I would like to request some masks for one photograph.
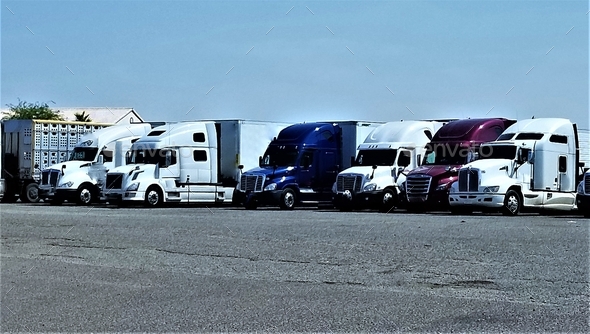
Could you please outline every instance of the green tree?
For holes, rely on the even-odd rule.
[[[75,117],[75,121],[84,122],[92,122],[89,115],[84,111],[81,112],[83,113],[75,113],[74,115]]]
[[[15,119],[28,119],[51,120],[59,120],[63,121],[64,119],[59,113],[59,111],[55,111],[50,108],[47,103],[41,103],[37,102],[33,103],[29,103],[25,101],[20,101],[17,105],[11,104],[7,104],[10,110],[9,112],[5,112],[2,119],[6,120]]]

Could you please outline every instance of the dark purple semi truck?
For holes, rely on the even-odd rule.
[[[483,143],[495,140],[504,130],[517,121],[501,118],[485,118],[481,119],[466,119],[450,122],[439,129],[429,144],[422,165],[408,173],[403,189],[406,194],[408,211],[425,211],[439,209],[448,209],[448,195],[451,184],[457,180],[458,172],[461,167],[473,160],[477,159],[479,146]]]

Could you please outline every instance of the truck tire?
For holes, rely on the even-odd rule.
[[[158,207],[162,206],[163,202],[163,196],[162,192],[159,188],[155,186],[152,186],[147,189],[144,202],[146,207]]]
[[[94,187],[87,184],[82,184],[78,189],[76,195],[76,200],[77,204],[82,205],[91,205],[96,199],[96,191],[92,188]]]
[[[25,186],[20,196],[21,202],[26,203],[36,203],[40,200],[38,192],[38,185],[35,183],[30,183]]]
[[[503,215],[510,216],[514,216],[518,215],[521,209],[522,204],[520,195],[514,190],[510,190],[505,194],[504,205],[502,211]]]
[[[290,210],[292,210],[295,206],[295,204],[297,199],[295,193],[292,189],[288,188],[281,193],[279,205],[281,209]]]
[[[395,193],[392,189],[385,189],[383,193],[382,200],[380,204],[380,212],[385,213],[394,212],[396,200]]]

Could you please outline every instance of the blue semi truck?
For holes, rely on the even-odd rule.
[[[282,130],[279,134],[268,146],[263,156],[259,157],[259,167],[247,171],[241,174],[239,182],[234,191],[234,203],[241,205],[248,209],[254,209],[260,206],[278,206],[282,209],[292,209],[298,205],[307,204],[331,203],[333,194],[332,187],[339,172],[351,166],[351,162],[355,158],[357,148],[371,131],[381,123],[350,121],[336,123],[328,122],[301,123],[292,125]]]

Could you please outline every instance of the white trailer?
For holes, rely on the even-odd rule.
[[[2,171],[5,179],[5,194],[3,201],[14,202],[19,196],[22,202],[39,202],[38,183],[41,178],[41,171],[52,165],[67,161],[70,154],[75,146],[85,134],[90,133],[111,125],[112,124],[41,120],[3,120],[2,141],[3,155],[2,159],[3,165]]]
[[[108,201],[120,204],[129,203],[143,203],[148,206],[158,206],[164,203],[216,203],[231,202],[234,188],[237,184],[241,167],[252,167],[258,165],[258,157],[263,154],[267,144],[288,124],[240,120],[221,120],[173,123],[156,128],[133,144],[130,164],[112,169],[108,172],[104,192]]]
[[[426,146],[444,122],[436,121],[400,121],[386,123],[374,129],[358,147],[358,154],[352,167],[339,173],[332,189],[334,196],[334,205],[342,211],[347,211],[357,208],[377,208],[385,212],[389,211],[398,204],[401,184],[405,181],[404,170],[411,170],[419,166],[426,151]]]
[[[51,204],[59,205],[65,200],[83,205],[88,205],[99,200],[108,169],[123,165],[125,161],[125,154],[130,150],[132,142],[147,134],[152,128],[151,123],[135,123],[110,126],[84,135],[73,148],[68,161],[53,165],[43,170],[39,190],[39,197],[49,200]]]
[[[580,139],[580,132],[570,120],[558,118],[542,118],[519,121],[508,128],[496,140],[482,146],[479,153],[479,159],[460,169],[458,180],[452,185],[449,200],[452,211],[457,212],[478,209],[500,209],[506,215],[517,215],[521,210],[536,211],[558,210],[569,211],[576,209],[576,189],[584,171],[583,167],[589,165],[588,156],[588,142]]]

